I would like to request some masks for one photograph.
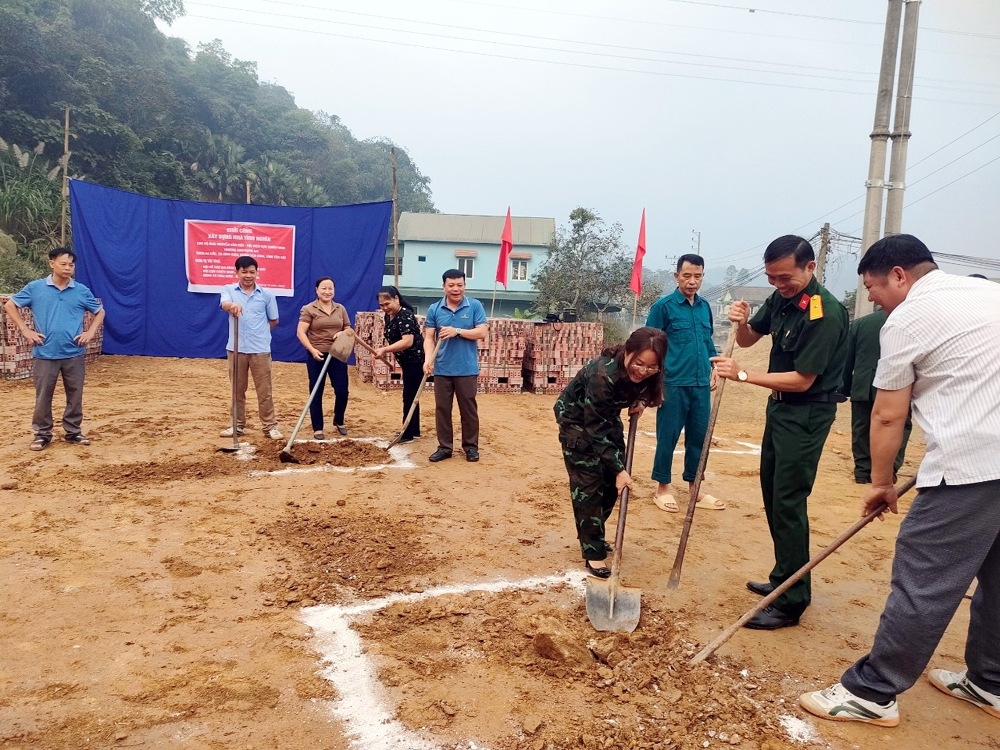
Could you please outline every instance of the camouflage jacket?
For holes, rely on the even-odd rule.
[[[612,358],[601,356],[587,363],[570,382],[556,401],[554,411],[560,430],[560,441],[565,449],[576,452],[595,453],[603,465],[617,473],[624,470],[625,442],[621,410],[633,404],[637,398],[637,388]]]

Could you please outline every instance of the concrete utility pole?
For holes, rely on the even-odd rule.
[[[399,281],[399,265],[398,242],[398,195],[396,165],[396,154],[394,145],[391,149],[391,163],[393,200],[393,232],[394,284],[398,291]]]
[[[895,108],[891,150],[889,179],[884,229],[884,235],[899,234],[901,230],[908,142],[911,135],[909,125],[911,111],[918,19],[920,0],[904,0],[905,10],[897,87],[897,98]]]
[[[819,283],[823,285],[826,261],[828,256],[830,241],[830,225],[827,221],[824,225],[821,231],[821,244],[818,257],[816,271],[816,276]]]
[[[692,249],[694,253],[700,256],[700,246],[701,232],[699,231],[692,230]]]
[[[871,149],[862,237],[861,256],[879,239],[879,230],[881,223],[885,167],[893,86],[902,11],[903,0],[888,0],[888,4],[873,131],[871,135]],[[867,293],[859,277],[855,306],[855,317],[860,317],[871,312],[873,308],[871,303],[867,301]]]

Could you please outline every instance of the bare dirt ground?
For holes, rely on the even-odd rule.
[[[741,631],[708,663],[689,670],[688,658],[756,602],[743,583],[765,578],[773,559],[760,500],[757,468],[765,395],[760,389],[728,383],[705,488],[728,503],[726,511],[698,511],[679,591],[666,588],[683,517],[659,511],[651,502],[654,413],[643,415],[623,565],[624,584],[642,589],[642,620],[632,636],[597,634],[587,620],[580,585],[582,569],[551,410],[554,396],[480,396],[482,462],[470,465],[461,456],[432,466],[432,420],[425,414],[424,437],[390,458],[372,443],[300,444],[297,468],[278,462],[279,445],[265,442],[252,418],[245,440],[258,448],[247,460],[215,451],[232,442],[216,437],[227,421],[228,385],[222,361],[103,357],[89,369],[84,401],[90,448],[55,442],[41,454],[27,451],[33,392],[30,383],[0,382],[0,415],[6,433],[0,460],[1,503],[0,567],[5,593],[0,618],[0,746],[6,748],[389,748],[391,739],[375,740],[379,727],[401,726],[394,748],[738,748],[780,750],[793,747],[942,749],[999,747],[996,720],[921,683],[901,697],[902,725],[893,730],[813,720],[796,707],[798,693],[827,685],[868,648],[886,594],[899,515],[865,529],[814,573],[814,603],[799,627],[772,633]],[[848,410],[845,404],[826,448],[810,509],[816,551],[855,521],[861,488],[852,482]],[[353,380],[347,420],[351,438],[390,438],[399,422],[400,398]],[[274,377],[280,426],[287,436],[305,400],[304,367],[278,363]],[[333,656],[305,619],[343,618],[351,606],[359,606],[342,635],[360,639],[354,660]],[[940,646],[934,665],[960,669],[968,610],[966,600]],[[923,448],[918,436],[902,475],[912,475]],[[560,583],[518,587],[532,577],[562,577]],[[760,346],[741,358],[759,367],[767,352]],[[339,667],[341,682],[323,679]],[[371,673],[349,671],[363,661]]]

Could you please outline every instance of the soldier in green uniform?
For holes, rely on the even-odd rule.
[[[870,425],[873,406],[877,390],[872,384],[880,355],[879,335],[888,315],[880,308],[870,314],[854,320],[850,327],[844,374],[844,383],[841,389],[843,395],[850,397],[852,418],[852,447],[855,481],[860,484],[871,483]],[[912,420],[908,414],[904,427],[903,440],[893,464],[894,477],[904,462],[906,446],[912,429]]]
[[[775,240],[766,248],[763,259],[768,282],[777,289],[750,320],[747,302],[734,302],[729,311],[729,320],[738,324],[737,344],[747,348],[769,333],[772,340],[768,372],[745,371],[733,358],[717,357],[712,359],[719,377],[770,389],[761,453],[760,476],[764,507],[774,548],[775,564],[766,583],[748,582],[747,587],[756,594],[766,595],[809,560],[809,536],[807,500],[813,486],[823,446],[836,415],[837,403],[846,400],[840,393],[847,345],[848,321],[847,309],[814,278],[815,262],[811,245],[803,238],[789,234]],[[796,624],[811,600],[811,584],[808,574],[745,625],[749,628],[771,630]]]
[[[591,563],[607,560],[608,548],[605,538],[605,524],[623,487],[632,485],[632,480],[625,468],[625,444],[621,413],[623,408],[640,413],[645,406],[658,407],[663,399],[663,381],[660,373],[667,349],[667,339],[662,331],[646,327],[635,330],[624,345],[604,350],[601,355],[584,366],[567,386],[555,403],[554,410],[559,427],[559,437],[568,474],[578,537],[586,567],[591,574],[601,578],[609,577],[611,572],[605,564],[594,568]]]

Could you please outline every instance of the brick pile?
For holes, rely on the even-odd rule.
[[[537,393],[556,393],[562,390],[583,364],[598,354],[603,345],[603,327],[598,323],[562,323],[548,324],[510,319],[490,319],[488,337],[477,342],[480,376],[478,382],[478,393],[518,393],[527,390]],[[373,383],[381,390],[402,389],[401,369],[395,365],[391,369],[358,346],[356,353],[358,374],[363,381]],[[374,347],[384,345],[383,313],[379,312],[358,312],[355,319],[355,334]],[[418,316],[417,320],[423,327],[424,317]],[[427,388],[432,387],[433,378],[429,378]]]
[[[597,322],[558,323],[535,323],[528,339],[528,345],[524,360],[524,388],[530,392],[544,394],[561,392],[586,362],[598,355],[603,347],[603,326]]]
[[[2,320],[0,327],[0,378],[14,380],[31,378],[33,370],[32,345],[24,338],[6,313],[0,313]],[[101,354],[103,335],[103,325],[94,340],[85,347],[85,361],[90,364]],[[29,328],[35,329],[33,318],[30,309],[19,309],[20,314]],[[84,330],[93,322],[93,313],[84,312]],[[0,295],[0,310],[10,298],[8,295]]]

